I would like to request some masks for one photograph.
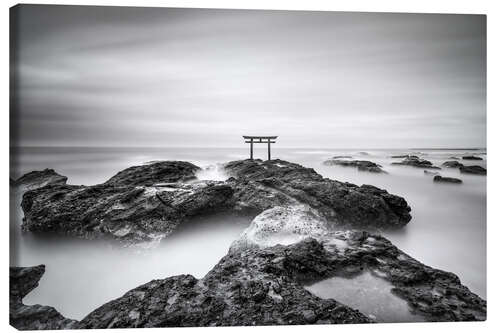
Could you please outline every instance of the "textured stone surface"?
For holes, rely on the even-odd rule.
[[[462,180],[457,178],[449,177],[443,177],[439,175],[435,175],[433,179],[434,182],[450,183],[457,184],[461,184],[462,182]]]
[[[10,304],[9,320],[11,325],[20,330],[36,330],[69,329],[74,328],[77,321],[66,318],[60,314],[57,310],[50,306],[38,305],[24,305],[21,300],[30,292],[37,287],[40,279],[46,270],[44,265],[30,267],[10,267],[10,286],[9,290],[10,297],[9,306]]]
[[[462,173],[480,175],[486,175],[487,171],[486,169],[482,167],[477,165],[472,165],[474,166],[463,166],[459,168],[460,172]]]
[[[410,208],[404,198],[391,194],[386,191],[370,185],[359,186],[345,182],[341,182],[324,178],[313,170],[296,164],[280,160],[263,161],[259,160],[243,160],[226,163],[226,170],[232,177],[227,181],[234,189],[237,208],[253,210],[259,213],[269,208],[280,206],[284,207],[299,204],[309,205],[330,222],[339,225],[348,225],[360,228],[383,227],[401,227],[407,224],[411,219]]]
[[[374,173],[388,173],[382,169],[380,165],[377,164],[370,161],[360,160],[346,160],[333,158],[323,162],[323,164],[328,165],[337,165],[349,167],[355,167],[360,171],[366,171]]]
[[[403,160],[400,162],[394,162],[390,164],[395,165],[400,165],[416,167],[420,168],[433,169],[442,169],[439,167],[435,166],[429,161],[412,155],[407,157]]]
[[[29,190],[38,188],[49,185],[64,185],[67,181],[67,177],[59,174],[52,169],[45,169],[41,171],[33,171],[26,174],[16,180],[11,180],[10,185],[21,190]]]

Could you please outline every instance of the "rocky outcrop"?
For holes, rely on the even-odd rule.
[[[390,194],[386,191],[369,185],[358,186],[331,180],[322,177],[313,170],[289,162],[278,160],[263,162],[259,160],[246,160],[227,163],[224,170],[234,176],[226,181],[195,181],[191,178],[200,169],[188,162],[159,162],[127,169],[120,172],[105,183],[91,186],[81,186],[61,184],[51,184],[24,193],[21,205],[24,211],[23,230],[38,233],[54,233],[86,238],[98,238],[107,237],[117,239],[127,244],[159,240],[174,231],[180,223],[196,216],[227,211],[256,215],[270,207],[279,206],[285,207],[300,204],[309,206],[333,224],[351,225],[361,228],[402,227],[410,221],[410,208],[403,198]]]
[[[182,161],[164,161],[162,162],[154,162],[149,164],[138,166],[134,166],[121,171],[111,178],[104,184],[118,186],[151,186],[160,183],[165,183],[184,182],[197,179],[195,173],[201,170],[199,167],[191,163]]]
[[[11,325],[20,330],[45,330],[68,329],[75,328],[76,321],[64,317],[53,307],[41,305],[24,305],[21,300],[29,293],[38,286],[39,281],[45,271],[45,265],[30,267],[10,267],[10,283],[9,294],[10,298],[9,305],[10,308],[9,319]]]
[[[463,164],[457,161],[447,161],[442,164],[443,167],[452,168],[459,168],[464,166]]]
[[[110,237],[128,243],[158,240],[172,232],[180,223],[189,218],[195,216],[223,210],[230,206],[233,192],[231,187],[221,182],[213,182],[208,181],[204,182],[157,187],[149,186],[112,185],[108,183],[92,186],[53,185],[26,192],[23,197],[21,205],[25,215],[22,226],[23,230],[38,233],[46,232],[69,235],[84,238]]]
[[[123,296],[104,305],[87,315],[79,324],[79,328],[175,327],[180,326],[230,326],[304,324],[364,323],[371,321],[367,316],[332,299],[322,299],[308,292],[303,286],[334,276],[354,276],[366,270],[372,271],[393,285],[392,292],[408,302],[409,308],[429,321],[455,321],[486,320],[486,302],[462,285],[456,275],[425,266],[399,250],[383,237],[369,234],[365,232],[339,231],[323,235],[320,239],[308,238],[289,245],[234,247],[206,276],[199,280],[188,274],[152,281],[130,291]]]
[[[377,164],[370,161],[360,160],[345,160],[332,158],[322,163],[325,165],[337,165],[349,167],[355,167],[360,171],[366,171],[374,173],[388,173],[382,169],[380,165]]]
[[[484,160],[480,157],[476,156],[463,156],[462,159],[465,160]]]
[[[410,208],[404,198],[391,194],[386,191],[373,186],[367,185],[358,186],[353,184],[341,182],[324,178],[313,170],[296,164],[280,160],[263,161],[259,160],[243,160],[226,163],[226,172],[232,176],[227,182],[234,188],[235,209],[244,210],[249,210],[259,213],[269,208],[278,206],[285,207],[300,204],[309,206],[331,223],[339,225],[353,226],[358,228],[401,227],[407,224],[411,220]]]
[[[394,162],[390,164],[395,165],[401,165],[430,169],[440,169],[442,168],[433,165],[432,162],[428,161],[429,160],[422,159],[416,156],[407,156],[403,161],[399,162]]]
[[[486,175],[487,171],[486,169],[482,167],[477,165],[472,165],[474,166],[463,166],[459,168],[460,172],[462,173],[469,174],[482,175]]]
[[[41,171],[33,171],[26,174],[22,176],[16,180],[11,180],[10,185],[24,190],[30,190],[35,189],[49,185],[65,185],[67,181],[67,177],[59,174],[52,169],[45,169]]]
[[[437,176],[434,176],[433,181],[436,182],[446,183],[461,184],[462,182],[462,180],[457,178],[449,177],[443,177],[439,175],[435,175]]]

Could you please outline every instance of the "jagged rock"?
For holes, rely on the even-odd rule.
[[[423,171],[425,175],[429,175],[434,176],[439,175],[439,172],[434,172],[426,170]]]
[[[476,156],[463,156],[462,159],[465,160],[484,160],[480,157]]]
[[[324,178],[313,170],[296,164],[280,160],[263,161],[259,160],[243,160],[226,163],[226,170],[232,177],[228,179],[228,183],[232,186],[235,192],[236,207],[242,209],[249,209],[259,213],[269,208],[280,206],[284,207],[299,204],[308,205],[332,223],[355,226],[361,228],[384,227],[401,227],[407,224],[411,218],[409,213],[411,209],[403,198],[390,194],[386,191],[370,185],[357,186],[353,184],[336,181]]]
[[[9,320],[11,325],[20,330],[45,330],[68,329],[75,328],[77,321],[63,317],[54,307],[39,305],[24,305],[21,300],[36,287],[37,287],[40,279],[46,270],[44,265],[31,267],[10,267],[10,285],[9,292],[10,296],[9,307],[10,307]]]
[[[366,171],[376,173],[387,173],[387,172],[383,170],[379,164],[374,163],[370,161],[360,160],[348,160],[336,159],[334,158],[323,162],[323,164],[328,165],[337,165],[351,167],[357,167],[358,170],[362,171]]]
[[[394,285],[393,292],[407,301],[411,310],[431,321],[453,321],[486,320],[486,302],[462,285],[456,275],[425,266],[399,250],[383,237],[369,234],[365,232],[339,231],[322,236],[320,240],[309,238],[294,244],[269,247],[233,248],[206,276],[199,280],[189,275],[181,275],[149,282],[98,308],[85,317],[79,324],[79,328],[174,327],[179,326],[229,326],[307,324],[366,323],[372,321],[363,314],[332,299],[322,299],[305,290],[304,286],[334,276],[354,276],[366,270],[376,271],[379,276]]]
[[[463,166],[459,168],[460,172],[462,173],[471,174],[482,175],[486,175],[487,171],[486,169],[482,167],[477,165],[472,165],[474,166]]]
[[[450,168],[459,168],[464,166],[463,164],[457,161],[447,161],[443,163],[442,166]]]
[[[404,165],[416,167],[420,168],[435,169],[441,169],[440,167],[434,166],[433,167],[432,162],[428,161],[429,160],[422,159],[416,156],[407,156],[403,161],[399,162],[394,162],[390,164],[395,165]]]
[[[302,204],[310,206],[333,223],[354,225],[361,228],[384,227],[402,227],[410,221],[410,208],[404,199],[372,186],[364,185],[360,187],[323,178],[313,170],[289,162],[277,160],[267,162],[247,160],[231,162],[225,166],[225,170],[234,176],[226,181],[202,181],[183,183],[182,180],[190,179],[199,168],[189,163],[179,162],[158,162],[143,166],[129,168],[119,173],[103,184],[88,186],[64,185],[49,185],[25,193],[21,205],[24,211],[23,230],[38,233],[55,233],[86,238],[110,237],[128,243],[157,241],[169,234],[182,222],[194,216],[225,211],[234,211],[256,215],[270,207]]]
[[[461,184],[462,182],[463,181],[457,178],[449,177],[443,177],[439,175],[436,175],[433,179],[434,182],[441,182],[448,183]]]
[[[11,180],[10,185],[14,187],[18,187],[24,190],[29,190],[38,188],[43,187],[49,185],[65,185],[67,181],[67,177],[59,174],[52,169],[45,169],[41,171],[33,171],[26,174],[22,176],[16,180]]]
[[[48,232],[75,236],[83,238],[111,237],[128,243],[158,240],[172,232],[182,221],[194,216],[223,210],[230,206],[233,192],[231,187],[220,182],[213,182],[208,181],[174,187],[118,186],[107,183],[93,186],[53,185],[26,192],[23,197],[21,205],[25,216],[21,227],[26,231],[41,233]]]
[[[196,179],[196,172],[201,170],[199,167],[191,163],[182,161],[165,161],[161,162],[156,162],[144,165],[131,167],[121,171],[106,182],[104,184],[119,186],[117,185],[140,186],[151,186],[157,183],[163,183],[184,182]]]

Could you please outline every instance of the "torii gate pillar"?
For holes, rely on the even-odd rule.
[[[272,140],[276,140],[278,136],[243,136],[243,138],[248,141],[244,142],[250,144],[250,159],[254,160],[253,159],[253,144],[256,143],[267,143],[268,147],[268,160],[271,160],[271,143],[277,142]]]

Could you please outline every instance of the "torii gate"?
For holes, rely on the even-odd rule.
[[[272,140],[276,140],[278,136],[243,136],[244,139],[250,141],[245,141],[245,143],[250,143],[250,159],[253,159],[253,144],[256,143],[267,143],[268,145],[268,160],[271,160],[271,143],[276,143],[276,141],[272,141]],[[268,141],[263,141],[263,140],[267,140]]]

